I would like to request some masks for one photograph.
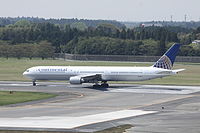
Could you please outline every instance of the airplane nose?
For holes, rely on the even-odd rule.
[[[26,76],[26,78],[29,74],[29,72],[25,71],[24,73],[23,71],[23,76]]]
[[[25,72],[23,72],[23,76],[26,76],[27,73]]]

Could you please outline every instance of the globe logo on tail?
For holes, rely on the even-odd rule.
[[[171,60],[165,55],[163,55],[154,65],[154,67],[166,69],[172,69],[172,65],[173,67]]]

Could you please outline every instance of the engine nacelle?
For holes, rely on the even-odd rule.
[[[70,77],[70,78],[69,80],[70,84],[82,84],[84,82],[83,78],[78,76],[73,76],[75,77]]]

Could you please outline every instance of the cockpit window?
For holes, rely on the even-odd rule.
[[[29,72],[29,68],[28,70],[25,71],[28,72]]]

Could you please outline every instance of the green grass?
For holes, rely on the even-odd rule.
[[[132,128],[134,126],[127,124],[126,125],[122,125],[115,127],[110,128],[100,131],[94,132],[97,133],[123,133],[128,129]]]
[[[44,93],[34,92],[22,92],[10,91],[12,92],[8,91],[0,91],[0,106],[12,104],[21,103],[30,101],[39,100],[55,97],[57,95],[53,94]]]
[[[101,131],[93,132],[96,133],[122,133],[126,131],[128,129],[134,126],[127,124],[124,125],[122,125],[115,127],[109,128]],[[62,132],[56,131],[58,132],[50,131],[16,131],[12,130],[14,131],[10,130],[5,131],[7,130],[0,130],[0,133],[76,133],[74,132],[66,132],[68,131],[64,132],[63,130],[63,132],[61,131]],[[75,132],[78,133],[85,133],[83,132]]]
[[[30,80],[23,78],[22,74],[26,69],[35,66],[46,66],[50,65],[55,66],[150,66],[154,63],[143,63],[123,62],[111,62],[105,61],[107,62],[89,61],[73,61],[53,60],[45,60],[35,59],[31,60],[27,59],[20,59],[20,60],[13,58],[9,58],[8,60],[4,58],[0,58],[0,81],[28,81]],[[123,83],[144,84],[160,84],[181,85],[200,85],[200,63],[175,63],[175,65],[174,69],[176,69],[185,68],[186,70],[181,72],[177,75],[167,77],[160,79],[151,80],[147,81],[135,82],[117,82],[119,83]]]

